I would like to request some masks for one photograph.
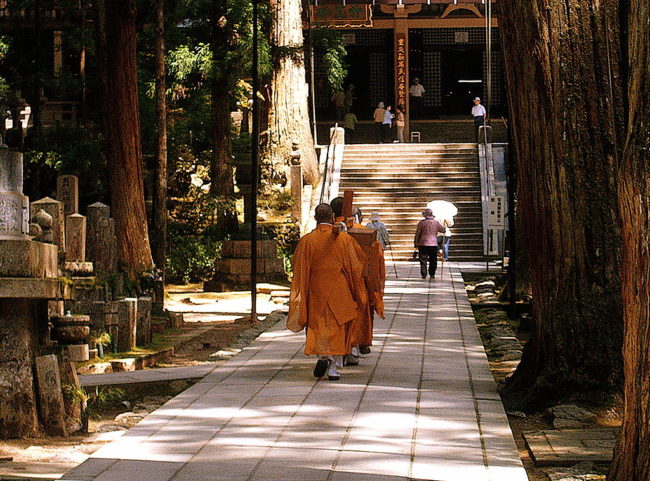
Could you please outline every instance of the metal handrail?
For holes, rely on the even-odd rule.
[[[324,202],[325,192],[331,188],[331,184],[333,175],[334,159],[330,162],[330,157],[332,157],[333,147],[335,147],[338,140],[338,123],[339,122],[335,123],[333,131],[331,135],[327,146],[325,163],[324,170],[323,184],[320,196],[320,201],[321,205]]]
[[[494,194],[494,171],[492,147],[492,143],[488,141],[488,128],[491,132],[492,127],[488,125],[479,126],[479,140],[483,140],[483,154],[482,159],[480,146],[481,142],[478,142],[479,146],[480,173],[481,175],[481,187],[483,231],[484,254],[487,255],[488,251],[488,239],[489,235],[488,220],[488,213],[490,197]]]

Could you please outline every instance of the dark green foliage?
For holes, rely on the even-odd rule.
[[[10,47],[11,38],[4,35],[0,37],[0,66],[2,65],[8,52]],[[6,79],[0,74],[0,99],[6,98],[9,94],[9,85]]]
[[[316,50],[321,52],[322,56],[321,65],[319,68],[323,69],[328,82],[332,90],[336,91],[343,90],[345,80],[348,74],[348,65],[345,59],[347,54],[341,33],[336,29],[318,28],[313,30],[314,46]]]
[[[98,201],[107,202],[108,194],[107,169],[103,151],[103,139],[93,124],[82,127],[60,125],[44,130],[43,138],[32,144],[24,154],[26,172],[29,182],[25,182],[25,193],[33,200],[52,195],[56,189],[56,176],[67,174],[76,175],[79,179],[79,203],[82,207]]]
[[[187,225],[179,223],[169,223],[169,229],[170,251],[167,258],[166,279],[168,283],[180,283],[201,282],[212,278],[214,274],[215,261],[220,257],[222,236],[213,229],[207,229],[202,232],[192,232]]]

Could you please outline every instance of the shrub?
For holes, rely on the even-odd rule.
[[[180,283],[201,282],[212,278],[215,270],[215,261],[220,258],[222,240],[218,236],[215,229],[209,227],[202,232],[193,231],[184,223],[169,223],[169,250],[166,269],[166,281],[170,283]]]

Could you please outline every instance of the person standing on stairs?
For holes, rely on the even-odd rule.
[[[332,104],[333,102],[335,108],[336,120],[340,121],[343,120],[345,113],[345,93],[341,90],[337,90],[332,94],[331,98]]]
[[[327,373],[329,381],[335,381],[341,379],[336,367],[343,367],[343,357],[350,352],[356,334],[352,329],[352,324],[367,307],[368,301],[365,282],[362,276],[365,255],[355,240],[349,235],[334,228],[334,212],[328,204],[320,204],[315,210],[316,229],[301,238],[292,259],[293,273],[289,302],[289,311],[287,319],[287,328],[295,332],[306,328],[305,354],[319,356],[313,372],[314,376],[320,378]]]
[[[382,142],[387,143],[392,143],[393,141],[392,126],[395,115],[391,111],[392,108],[389,104],[384,111],[384,116],[382,124]]]
[[[358,121],[357,116],[352,112],[350,111],[345,114],[344,120],[345,138],[345,143],[348,144],[354,143],[355,137],[355,132]]]
[[[376,109],[374,111],[373,116],[373,120],[375,127],[375,139],[376,143],[381,143],[382,139],[383,131],[383,124],[385,113],[385,109],[384,102],[379,102]]]
[[[404,109],[400,106],[396,106],[395,121],[397,132],[397,139],[399,143],[404,143],[404,136],[405,120]]]
[[[487,113],[485,107],[481,104],[481,100],[478,96],[473,99],[474,104],[471,110],[471,113],[474,120],[475,136],[477,143],[480,142],[479,135],[480,127],[485,125]]]
[[[413,78],[413,83],[409,89],[411,109],[414,118],[421,118],[423,112],[424,102],[424,97],[425,91],[424,87],[420,82],[419,78]]]
[[[419,222],[414,239],[414,245],[418,252],[418,256],[420,264],[420,271],[422,279],[426,279],[427,275],[427,262],[428,264],[428,273],[431,279],[435,279],[437,267],[437,261],[438,247],[437,238],[439,234],[445,234],[445,227],[435,220],[431,209],[426,208],[422,213],[424,219]]]

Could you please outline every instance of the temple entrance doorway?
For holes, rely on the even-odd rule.
[[[478,96],[482,98],[484,90],[483,83],[483,51],[476,49],[455,49],[441,51],[441,78],[442,94],[441,117],[452,116],[469,116],[472,105],[472,99]]]

